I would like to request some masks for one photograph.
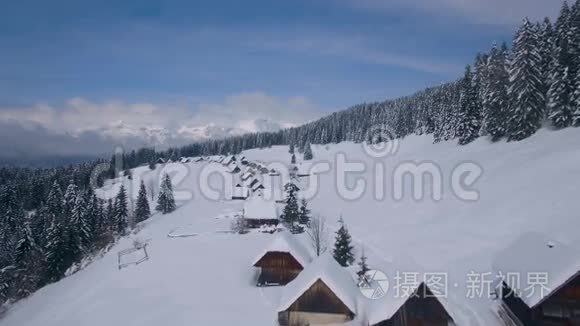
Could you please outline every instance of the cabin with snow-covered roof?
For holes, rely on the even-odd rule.
[[[271,200],[267,200],[260,196],[254,196],[247,200],[244,204],[243,213],[243,217],[246,223],[249,228],[258,228],[264,225],[278,225],[279,221],[278,215],[279,216],[277,207],[275,201]]]
[[[502,302],[499,314],[525,325],[535,326],[544,325],[580,325],[580,253],[572,247],[551,239],[539,233],[532,232],[523,235],[497,254],[493,260],[493,268],[496,275],[506,276],[499,280],[500,295]]]
[[[243,181],[245,181],[252,177],[253,177],[253,173],[249,170],[248,170],[242,174],[241,179]]]
[[[376,326],[396,326],[419,325],[441,326],[456,325],[449,312],[448,306],[445,297],[441,296],[436,296],[424,282],[421,282],[409,295],[392,296],[371,302],[371,309],[368,317],[369,325]]]
[[[278,311],[278,321],[281,326],[332,324],[344,323],[353,320],[357,312],[357,300],[359,292],[355,282],[348,270],[340,266],[329,253],[325,253],[316,259],[310,264],[291,282],[287,284],[283,292]]]
[[[232,200],[246,200],[250,195],[250,189],[240,184],[236,184],[233,190],[232,195]]]
[[[310,252],[305,248],[296,236],[286,232],[277,233],[275,240],[259,254],[253,265],[255,267],[260,268],[260,274],[257,281],[257,286],[266,286],[285,285],[296,278],[298,275],[312,259]]]
[[[240,168],[235,161],[234,161],[228,165],[227,168],[228,172],[233,174],[238,173],[242,170]]]

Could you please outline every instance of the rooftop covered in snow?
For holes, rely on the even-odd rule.
[[[530,308],[539,304],[580,272],[580,252],[572,247],[557,241],[537,232],[529,232],[518,238],[508,246],[496,254],[492,263],[495,274],[508,275],[506,274],[518,275],[519,282],[511,281],[507,277],[505,282],[513,290],[521,293],[520,297]],[[534,285],[534,278],[529,277],[533,274],[544,274],[548,277],[544,285],[548,288],[541,291],[538,287],[533,291],[525,291]]]

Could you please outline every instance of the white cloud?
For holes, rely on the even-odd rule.
[[[547,16],[552,18],[555,17],[563,1],[559,0],[347,0],[349,4],[355,7],[372,10],[383,10],[387,11],[395,9],[408,8],[431,13],[442,16],[454,15],[463,17],[467,20],[479,24],[502,25],[514,25],[519,23],[526,16],[537,21]]]
[[[118,144],[133,148],[143,146],[160,145],[162,141],[167,141],[166,145],[178,145],[193,141],[178,132],[185,127],[197,127],[212,124],[214,129],[242,128],[247,125],[254,126],[251,121],[260,119],[269,120],[274,125],[301,124],[323,114],[323,110],[304,97],[278,98],[259,92],[232,95],[219,102],[204,102],[196,104],[178,106],[147,103],[127,103],[115,100],[99,103],[80,98],[71,98],[60,107],[41,104],[25,108],[0,108],[0,123],[3,135],[0,139],[0,156],[9,153],[47,154],[45,153],[68,155],[77,154],[102,153],[112,149],[113,145]]]
[[[109,127],[120,122],[137,126],[153,126],[173,129],[181,125],[202,125],[211,123],[227,127],[233,126],[239,121],[255,119],[267,119],[279,122],[285,122],[299,124],[319,116],[323,110],[304,97],[277,98],[261,92],[235,94],[227,97],[221,102],[203,102],[193,105],[184,105],[180,106],[145,103],[130,103],[114,100],[99,103],[80,98],[71,98],[61,107],[51,106],[44,104],[23,108],[0,108],[0,121],[15,121],[25,126],[39,125],[48,130],[57,133],[69,133],[76,134],[91,130],[97,130]]]

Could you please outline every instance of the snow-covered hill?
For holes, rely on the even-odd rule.
[[[580,219],[578,208],[580,189],[580,128],[555,132],[544,130],[521,142],[492,144],[482,138],[463,148],[451,142],[432,144],[431,137],[411,136],[401,141],[395,154],[378,160],[368,155],[361,144],[347,143],[313,147],[314,162],[329,162],[330,171],[319,174],[318,190],[311,200],[312,213],[324,216],[334,229],[336,220],[342,215],[353,236],[358,253],[364,247],[372,268],[382,269],[400,260],[412,260],[427,271],[448,273],[449,293],[459,325],[500,325],[493,312],[496,302],[487,298],[467,299],[466,281],[468,272],[490,272],[492,256],[517,236],[530,230],[541,231],[562,242],[576,243]],[[223,233],[230,228],[231,216],[241,209],[241,203],[224,200],[216,201],[205,198],[199,187],[200,177],[207,168],[206,163],[189,163],[184,166],[169,163],[162,168],[188,173],[176,173],[176,192],[185,197],[191,192],[193,199],[182,201],[177,211],[166,216],[156,215],[146,222],[139,233],[123,239],[107,254],[80,272],[42,289],[29,298],[14,305],[0,322],[1,326],[124,325],[276,325],[276,311],[281,295],[280,288],[258,288],[254,286],[256,273],[251,264],[256,255],[273,239],[273,235],[257,233],[242,235]],[[442,199],[434,201],[428,193],[424,200],[414,200],[409,192],[400,200],[393,199],[393,177],[397,166],[403,163],[428,161],[439,167],[442,178]],[[455,168],[465,162],[475,163],[482,168],[484,174],[470,187],[480,193],[477,201],[462,200],[453,192],[451,176]],[[341,154],[346,154],[347,162],[361,162],[366,170],[347,176],[347,186],[352,189],[358,179],[366,182],[366,189],[358,199],[346,200],[336,177]],[[118,270],[117,252],[130,247],[135,239],[148,243],[149,261]],[[287,146],[244,152],[250,160],[289,162]],[[128,186],[144,175],[147,185],[154,184],[161,169],[160,165],[156,171],[148,172],[146,167],[135,169],[133,181],[123,180]],[[384,199],[376,200],[375,184],[385,184]],[[101,197],[115,192],[118,183],[100,191]],[[176,230],[191,237],[168,237]],[[377,176],[375,172],[380,163],[386,172]]]

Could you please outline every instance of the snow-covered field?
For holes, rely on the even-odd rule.
[[[364,247],[371,267],[387,271],[396,270],[398,261],[412,261],[426,271],[449,273],[449,298],[460,325],[500,325],[493,312],[496,303],[488,298],[467,299],[466,279],[469,272],[490,272],[493,256],[519,235],[531,230],[540,231],[561,242],[578,244],[580,185],[580,128],[555,132],[544,130],[523,142],[492,144],[482,138],[464,148],[451,143],[432,144],[431,137],[415,136],[402,140],[396,154],[377,160],[367,155],[360,144],[348,143],[313,147],[315,161],[330,162],[331,171],[318,174],[318,190],[310,202],[314,214],[324,216],[334,230],[338,218],[342,215],[355,241],[357,251]],[[45,287],[29,298],[14,305],[0,322],[1,326],[124,325],[276,325],[276,312],[281,295],[281,288],[255,288],[256,271],[251,266],[256,256],[275,236],[256,232],[242,235],[228,233],[233,216],[241,209],[243,203],[226,200],[215,201],[204,198],[198,185],[207,163],[187,163],[183,178],[184,167],[173,164],[163,166],[179,171],[176,192],[181,191],[184,199],[191,192],[193,199],[181,201],[176,212],[168,215],[156,215],[144,223],[140,232],[120,240],[110,252],[81,271],[57,283]],[[429,161],[440,168],[443,184],[442,200],[434,201],[428,192],[423,200],[414,200],[409,189],[401,200],[393,200],[392,178],[396,165],[411,162]],[[353,188],[357,177],[366,180],[367,191],[358,199],[346,200],[337,189],[336,156],[344,152],[348,161],[365,163],[366,171],[348,176],[347,185]],[[480,193],[477,201],[460,200],[452,191],[451,176],[454,168],[467,160],[483,168],[483,174],[471,187]],[[149,260],[119,270],[117,252],[132,247],[136,239],[147,244]],[[275,147],[244,152],[250,160],[289,162],[288,147]],[[135,169],[133,181],[123,180],[128,185],[138,182],[142,174],[147,186],[156,185],[161,166],[149,173],[146,167]],[[376,165],[383,164],[384,199],[375,200]],[[103,197],[118,190],[118,183],[98,193]]]

